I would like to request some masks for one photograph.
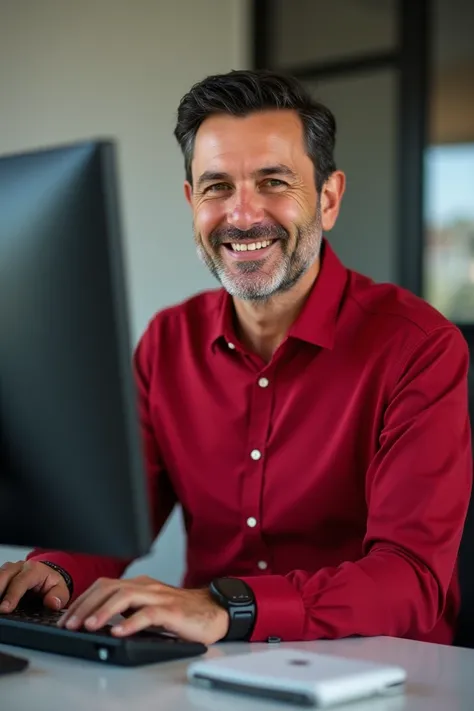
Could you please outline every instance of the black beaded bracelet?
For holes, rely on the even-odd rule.
[[[72,597],[73,591],[73,582],[72,578],[66,570],[54,563],[50,561],[41,560],[40,562],[54,570],[60,574],[63,578],[65,582],[69,592],[70,597]]]

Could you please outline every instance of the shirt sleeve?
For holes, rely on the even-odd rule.
[[[154,329],[150,328],[142,338],[134,354],[133,363],[138,400],[138,410],[143,446],[151,515],[154,537],[158,535],[173,509],[176,502],[176,497],[164,467],[153,428],[150,411],[150,395],[153,378],[153,353],[155,352]],[[39,561],[43,560],[50,561],[65,569],[72,578],[74,588],[72,602],[100,577],[119,578],[132,560],[111,558],[63,552],[36,549],[27,555],[27,559]]]
[[[405,360],[386,410],[377,452],[366,474],[367,527],[361,558],[355,562],[345,562],[336,567],[310,571],[295,570],[284,576],[244,577],[256,596],[257,615],[251,641],[264,641],[271,635],[286,640],[332,639],[351,636],[413,636],[429,634],[443,613],[448,588],[452,580],[472,487],[472,456],[467,394],[468,349],[463,337],[455,327],[448,326],[426,335]]]

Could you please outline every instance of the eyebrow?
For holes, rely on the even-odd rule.
[[[288,177],[295,178],[297,174],[287,166],[283,164],[276,164],[274,165],[266,166],[253,171],[252,177],[265,177],[271,175],[283,175]],[[231,181],[230,173],[213,171],[205,171],[199,178],[197,184],[198,189],[207,183],[217,181]]]

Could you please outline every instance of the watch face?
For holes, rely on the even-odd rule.
[[[221,578],[214,583],[221,594],[234,604],[238,604],[247,605],[253,602],[253,599],[249,593],[249,590],[246,584],[242,581],[238,579],[226,578]]]

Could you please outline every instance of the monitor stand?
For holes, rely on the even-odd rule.
[[[29,663],[27,659],[0,652],[0,676],[5,674],[22,671],[28,667]]]

